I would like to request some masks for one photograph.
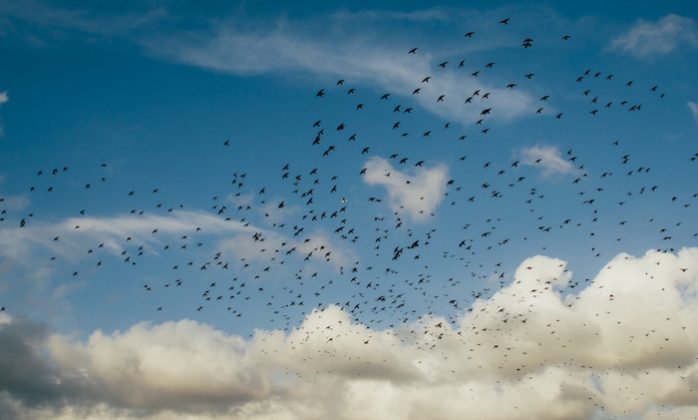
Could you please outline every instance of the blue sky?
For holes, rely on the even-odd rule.
[[[23,321],[47,331],[36,347],[53,343],[52,364],[73,360],[65,346],[89,347],[98,329],[116,341],[141,328],[154,330],[173,325],[244,341],[248,354],[255,354],[258,334],[293,336],[327,311],[361,329],[356,335],[387,334],[441,316],[452,331],[468,330],[477,307],[495,307],[524,280],[530,257],[547,268],[549,298],[563,307],[586,296],[588,308],[612,261],[648,261],[658,255],[683,268],[696,266],[698,115],[696,6],[687,1],[668,4],[584,2],[584,7],[561,2],[506,2],[440,3],[428,9],[415,2],[210,4],[202,8],[190,2],[105,3],[16,1],[0,4],[0,210],[0,302],[10,326]],[[167,416],[169,411],[210,415],[194,398],[186,408],[134,401],[107,393],[76,402],[66,393],[60,405],[35,404],[5,385],[17,415],[59,417],[75,406],[93,407],[92,416],[150,416]],[[690,269],[661,274],[688,300],[698,279]],[[241,402],[260,405],[277,394],[250,387]],[[619,408],[605,400],[615,414],[649,415],[649,409]],[[298,399],[281,404],[280,415],[313,418],[290,408]],[[636,316],[623,308],[608,320],[629,321]],[[619,284],[636,281],[626,270],[617,274]],[[169,391],[154,386],[150,391],[167,401]],[[560,403],[561,411],[573,417],[580,413]],[[689,354],[697,349],[690,342],[681,349]],[[224,405],[234,415],[243,405]],[[672,404],[657,397],[646,404]],[[532,48],[521,47],[525,38],[532,38]],[[326,360],[328,372],[342,370]],[[584,406],[583,418],[598,410]],[[57,339],[71,342],[56,351]],[[577,357],[563,352],[559,361]]]

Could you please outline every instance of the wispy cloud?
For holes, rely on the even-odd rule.
[[[655,22],[640,20],[636,23],[626,32],[613,39],[608,47],[612,50],[623,52],[639,58],[646,58],[669,53],[682,48],[688,48],[693,49],[698,47],[698,30],[694,19],[673,14],[669,14]]]
[[[391,163],[380,157],[372,157],[365,164],[365,173],[362,180],[370,185],[379,185],[386,188],[390,205],[393,210],[399,212],[405,211],[414,220],[423,220],[433,213],[443,199],[448,179],[448,167],[443,164],[425,168],[418,168],[411,174],[392,167]]]
[[[688,107],[695,122],[698,123],[698,103],[690,101],[688,102],[687,103],[687,107]]]
[[[9,101],[9,97],[7,93],[7,91],[0,91],[0,107]],[[0,137],[1,139],[4,135],[4,129],[2,124],[2,120],[0,118]]]
[[[31,198],[25,194],[20,195],[0,196],[0,209],[6,209],[12,211],[19,211],[23,210],[28,207],[31,202]],[[0,178],[0,183],[2,183],[4,179],[1,175]]]
[[[338,267],[350,261],[351,253],[333,242],[321,231],[290,237],[283,233],[235,220],[227,220],[202,211],[175,211],[166,215],[121,215],[109,217],[73,217],[53,223],[34,223],[30,219],[26,227],[0,227],[0,256],[28,262],[31,256],[43,250],[72,261],[77,261],[87,256],[86,251],[99,245],[117,257],[134,245],[143,247],[145,251],[157,254],[164,243],[183,235],[201,235],[213,238],[216,249],[227,252],[235,258],[247,258],[251,260],[268,260],[274,256],[274,248],[286,251],[296,247],[298,257],[310,255],[313,260],[328,261]],[[270,252],[260,253],[261,248],[268,248]],[[265,241],[254,240],[256,234]]]
[[[136,29],[147,25],[165,17],[166,13],[164,9],[159,8],[125,11],[121,13],[108,13],[87,9],[58,7],[33,0],[18,0],[0,3],[0,18],[6,18],[31,23],[36,28],[48,28],[62,30],[72,30],[101,35],[123,35]]]
[[[537,145],[532,147],[521,149],[518,154],[522,164],[541,168],[544,176],[563,175],[573,173],[577,170],[569,160],[563,158],[558,148],[554,146],[541,146]]]
[[[500,86],[488,84],[463,72],[449,71],[438,68],[439,59],[426,51],[410,56],[404,48],[397,48],[369,31],[360,35],[328,33],[324,36],[306,36],[283,22],[260,29],[241,30],[230,24],[218,25],[211,32],[146,41],[152,53],[183,63],[225,73],[247,75],[293,71],[323,78],[327,84],[331,78],[343,78],[352,83],[362,84],[398,95],[411,97],[427,110],[443,118],[467,125],[475,122],[484,108],[492,108],[491,116],[496,119],[507,120],[531,113],[534,101],[525,91],[506,89],[504,81]],[[480,104],[464,104],[464,99],[477,90],[490,93],[489,99]],[[416,86],[422,89],[420,95],[411,95]],[[432,76],[430,83],[420,83],[425,76]],[[437,98],[444,94],[443,100],[437,102]]]
[[[77,31],[103,36],[118,36],[141,45],[153,55],[174,61],[219,72],[241,75],[296,72],[329,83],[332,78],[345,78],[351,82],[409,98],[430,112],[446,120],[468,125],[476,122],[482,109],[491,108],[490,119],[504,121],[533,114],[534,96],[519,87],[514,90],[504,88],[511,80],[496,80],[471,77],[468,73],[439,69],[437,63],[457,53],[459,57],[468,59],[478,51],[519,44],[505,32],[492,33],[468,47],[456,42],[431,49],[421,48],[418,55],[407,55],[407,41],[418,38],[412,29],[395,34],[376,27],[375,21],[424,22],[443,22],[456,29],[466,23],[471,30],[484,30],[497,22],[498,16],[513,12],[506,9],[487,11],[441,8],[409,11],[365,10],[354,12],[345,11],[297,22],[281,19],[253,23],[236,21],[233,17],[215,18],[207,29],[176,28],[177,18],[164,8],[136,8],[117,14],[88,9],[55,7],[32,0],[21,0],[0,5],[0,18],[32,23],[31,28],[25,36],[40,44],[55,31]],[[538,14],[516,9],[523,22],[544,20],[558,26],[560,18],[544,7]],[[463,100],[477,91],[490,92],[488,100],[465,104]],[[419,82],[426,76],[432,76],[431,82],[423,85]],[[422,94],[413,96],[412,91],[419,86]],[[50,34],[32,32],[51,28]],[[445,94],[443,101],[437,102],[437,98]]]
[[[442,8],[432,8],[412,11],[369,10],[363,10],[354,12],[346,11],[341,11],[332,15],[333,18],[344,19],[355,21],[368,20],[373,20],[384,21],[395,20],[411,22],[444,22],[451,21],[454,17],[455,10],[450,10]]]

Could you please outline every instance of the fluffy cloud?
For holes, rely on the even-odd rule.
[[[609,47],[612,50],[621,51],[639,58],[644,58],[669,53],[683,47],[690,48],[698,48],[698,34],[695,21],[691,18],[681,16],[673,14],[669,14],[654,22],[640,20],[625,33],[613,39]]]
[[[698,339],[698,247],[672,254],[650,251],[638,258],[623,253],[614,258],[578,294],[562,294],[559,289],[574,280],[564,261],[537,255],[521,263],[512,282],[487,299],[477,300],[455,325],[433,314],[396,328],[376,330],[352,320],[348,313],[334,306],[312,312],[298,327],[287,334],[277,331],[258,331],[248,340],[191,320],[158,324],[138,323],[124,332],[95,332],[83,340],[56,333],[29,321],[0,314],[0,343],[4,352],[0,365],[0,404],[12,418],[145,418],[348,419],[463,418],[518,419],[591,418],[599,414],[654,418],[659,407],[674,418],[689,418],[698,408]]]
[[[557,147],[551,146],[541,146],[537,145],[532,147],[521,149],[518,154],[522,164],[541,168],[544,176],[562,175],[572,173],[577,170],[570,161],[564,159],[561,155]]]
[[[441,164],[428,168],[418,167],[413,176],[394,168],[388,161],[379,157],[371,157],[364,166],[366,170],[363,177],[364,182],[370,185],[381,185],[387,189],[390,206],[396,211],[406,211],[413,220],[423,220],[437,208],[444,196],[448,179],[448,166]]]

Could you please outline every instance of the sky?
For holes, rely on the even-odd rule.
[[[521,419],[692,419],[698,417],[698,83],[698,8],[691,2],[438,2],[429,7],[417,2],[225,2],[151,1],[139,3],[18,0],[0,4],[0,419]]]

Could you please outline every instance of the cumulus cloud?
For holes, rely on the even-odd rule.
[[[611,41],[609,48],[615,51],[620,51],[639,58],[645,58],[669,53],[682,48],[698,48],[698,31],[694,19],[673,14],[669,14],[655,22],[640,20],[627,31]]]
[[[541,168],[544,176],[563,175],[573,173],[576,169],[569,160],[563,158],[558,148],[554,146],[543,146],[537,145],[532,147],[521,149],[518,154],[522,164]]]
[[[394,211],[406,211],[413,220],[423,220],[435,211],[444,196],[448,179],[448,167],[443,164],[425,168],[421,167],[417,168],[412,175],[394,168],[387,160],[379,157],[371,157],[364,166],[366,170],[363,176],[364,182],[370,185],[379,185],[385,187],[388,193],[389,204]]]
[[[564,261],[537,255],[520,264],[511,283],[488,298],[478,299],[454,325],[436,315],[425,315],[410,324],[381,330],[362,325],[335,305],[313,311],[290,333],[259,330],[248,340],[191,320],[157,324],[141,322],[122,332],[95,331],[85,340],[52,332],[30,321],[0,314],[0,343],[4,352],[0,364],[0,405],[15,418],[139,418],[352,419],[462,418],[519,419],[591,418],[599,414],[655,418],[659,406],[679,417],[694,414],[698,403],[698,339],[698,248],[687,248],[673,254],[650,251],[640,258],[621,253],[607,263],[589,284],[577,294],[563,294],[558,290],[574,280]]]
[[[698,123],[698,104],[694,102],[690,101],[686,103],[688,107],[695,122]]]

